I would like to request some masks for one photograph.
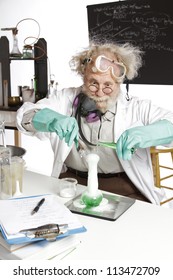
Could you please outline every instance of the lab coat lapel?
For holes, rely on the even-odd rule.
[[[117,100],[117,107],[115,119],[114,126],[114,142],[116,143],[121,134],[126,130],[126,112],[127,102],[123,96],[123,94],[121,91],[120,94]]]

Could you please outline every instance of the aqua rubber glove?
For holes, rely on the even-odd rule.
[[[153,146],[169,144],[173,141],[173,124],[167,120],[161,120],[159,121],[149,125],[131,128],[123,132],[117,142],[117,153],[118,157],[123,159],[124,160],[130,160],[133,154],[131,151],[132,148],[136,150],[138,148],[145,148]]]
[[[78,125],[76,119],[73,117],[66,116],[58,113],[48,108],[44,108],[44,109],[37,111],[32,120],[33,125],[36,130],[43,132],[54,132],[58,135],[61,140],[64,138],[66,143],[70,146],[71,146],[74,140],[75,143],[77,147],[78,145]]]

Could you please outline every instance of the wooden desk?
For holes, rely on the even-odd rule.
[[[158,206],[140,201],[136,201],[134,205],[129,209],[117,220],[113,222],[104,220],[81,215],[77,215],[83,225],[87,228],[87,232],[78,235],[82,243],[64,259],[68,260],[130,260],[139,260],[137,261],[145,260],[162,261],[160,260],[172,261],[173,244],[172,240],[173,232],[173,209],[164,208],[164,206]],[[58,194],[58,179],[40,174],[25,170],[23,189],[25,195],[51,193]],[[65,203],[68,199],[62,199]],[[79,185],[79,189],[83,186]]]

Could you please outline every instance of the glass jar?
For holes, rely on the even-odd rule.
[[[33,58],[34,56],[33,49],[31,45],[24,45],[23,50],[23,58]]]

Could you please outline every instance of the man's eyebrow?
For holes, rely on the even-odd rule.
[[[91,78],[87,80],[90,82],[94,82],[98,83],[98,82],[95,78]]]

